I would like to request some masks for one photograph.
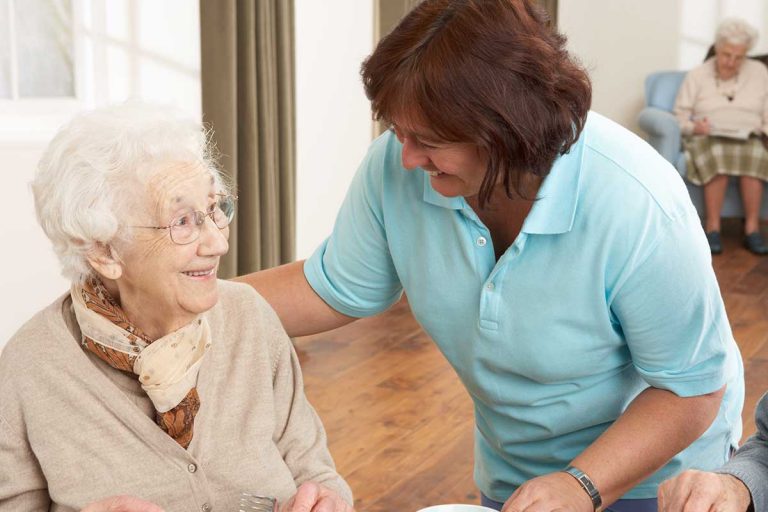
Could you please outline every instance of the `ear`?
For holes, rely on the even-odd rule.
[[[122,265],[110,245],[97,242],[87,254],[87,259],[92,268],[100,275],[106,279],[115,280],[122,276]]]

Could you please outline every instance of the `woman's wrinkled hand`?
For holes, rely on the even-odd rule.
[[[280,512],[354,512],[353,508],[340,496],[335,492],[320,484],[313,482],[304,482],[298,489],[296,494],[283,505],[280,508]]]
[[[81,512],[165,512],[162,508],[152,503],[133,496],[123,495],[118,496],[113,496],[91,503],[81,510]]]
[[[593,506],[591,500],[579,483],[573,476],[563,472],[557,472],[534,478],[526,482],[517,489],[505,503],[502,512],[547,512],[556,510],[566,512],[593,512]]]
[[[694,126],[693,133],[696,135],[708,135],[711,129],[708,118],[702,118],[694,120]]]
[[[658,511],[663,512],[707,512],[711,510],[716,510],[720,512],[745,512],[751,503],[750,492],[742,481],[730,475],[713,473],[694,470],[688,470],[669,480],[662,483],[658,491]]]

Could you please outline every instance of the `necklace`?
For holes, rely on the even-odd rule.
[[[721,90],[721,81],[718,73],[716,72],[715,76],[716,86],[717,91],[726,98],[729,102],[733,101],[735,97],[738,84],[738,73],[735,74],[733,80],[733,85],[731,86],[729,91],[725,91]]]

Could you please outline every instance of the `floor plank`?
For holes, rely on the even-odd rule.
[[[402,301],[386,312],[373,318],[363,319],[338,330],[294,340],[304,372],[307,394],[325,423],[331,449],[341,474],[347,478],[355,493],[357,510],[370,512],[413,511],[436,503],[477,503],[479,494],[472,479],[473,419],[471,401],[456,375],[410,313],[407,302]],[[754,432],[753,410],[758,400],[768,388],[768,259],[755,256],[741,248],[741,234],[724,232],[724,254],[713,257],[713,263],[733,331],[745,361],[746,394],[744,412],[744,439]]]

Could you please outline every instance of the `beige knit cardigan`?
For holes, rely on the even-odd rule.
[[[126,493],[157,503],[168,512],[214,511],[236,512],[241,491],[269,494],[283,501],[293,495],[298,484],[312,479],[335,490],[351,503],[351,492],[341,477],[336,473],[320,420],[306,398],[296,354],[275,313],[250,286],[219,281],[220,302],[206,314],[211,327],[213,344],[200,370],[197,386],[202,406],[195,420],[194,438],[186,451],[155,424],[152,404],[134,377],[107,366],[93,355],[83,352],[68,293],[35,316],[13,336],[0,356],[0,511],[71,511],[107,496]]]

